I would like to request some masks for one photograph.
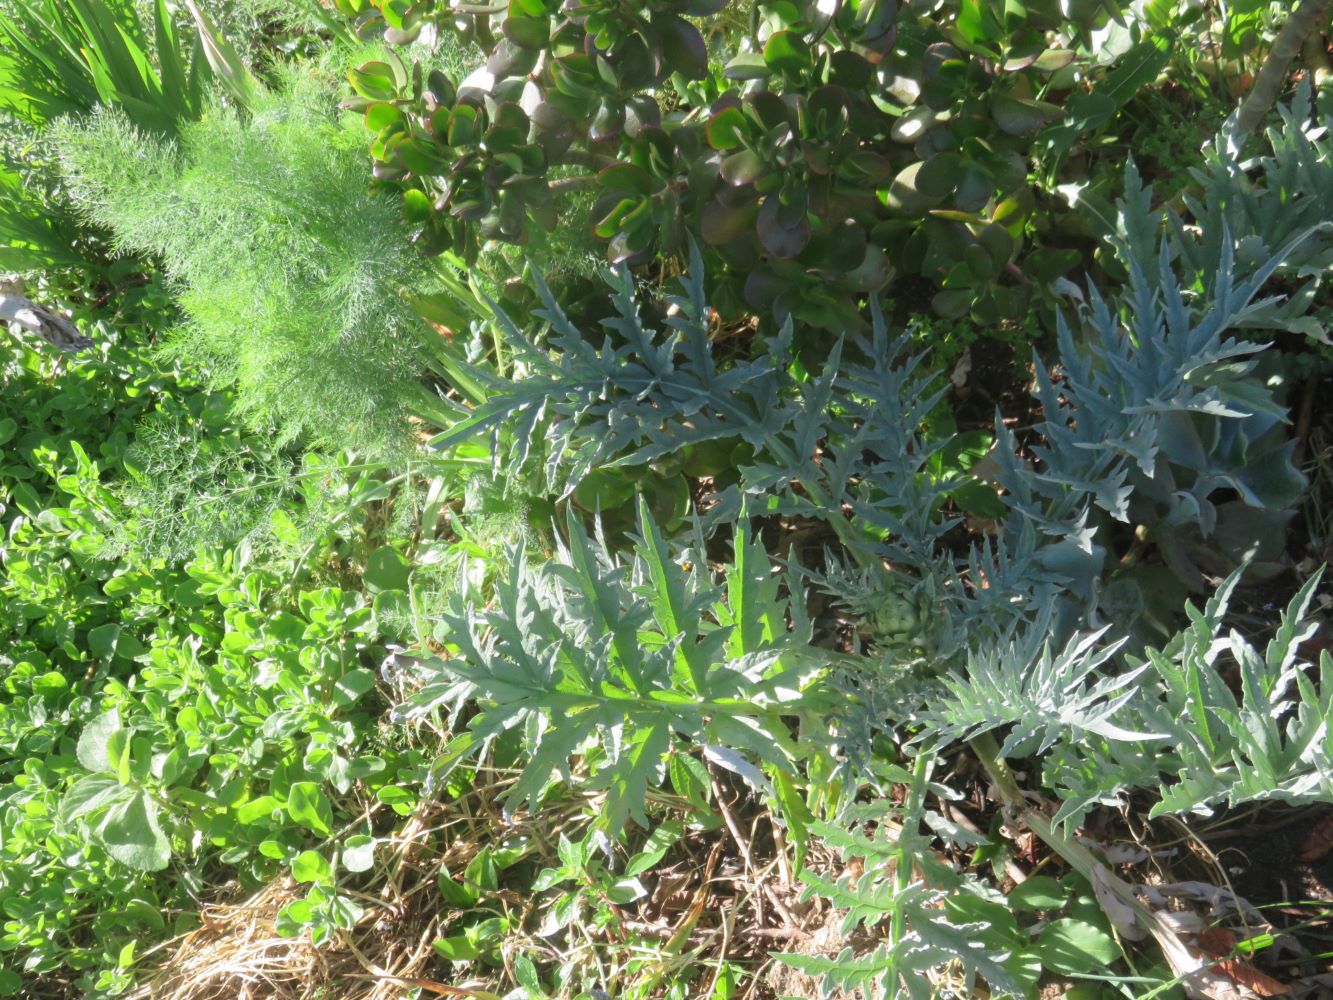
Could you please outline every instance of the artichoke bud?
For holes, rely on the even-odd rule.
[[[918,636],[925,629],[927,617],[923,612],[922,600],[907,587],[895,587],[884,594],[878,604],[867,617],[866,624],[872,636],[885,638],[908,639]]]

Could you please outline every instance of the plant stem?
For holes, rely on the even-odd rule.
[[[929,776],[934,763],[934,754],[923,753],[915,758],[912,774],[912,779],[903,813],[903,827],[898,840],[898,854],[894,874],[895,898],[901,897],[911,885],[914,874],[912,860],[915,853],[915,842],[919,829],[919,820],[924,808],[924,802]],[[890,949],[896,948],[906,935],[906,915],[902,906],[895,906],[890,919]]]
[[[596,176],[592,174],[584,174],[560,178],[548,182],[548,189],[551,193],[556,194],[571,190],[594,187],[596,181]]]
[[[1299,53],[1304,42],[1328,16],[1332,0],[1306,0],[1291,13],[1275,41],[1248,94],[1238,110],[1230,131],[1232,141],[1238,145],[1256,128],[1275,103],[1285,82],[1290,63]]]
[[[1203,967],[1185,948],[1172,928],[1139,899],[1131,885],[1116,875],[1106,863],[1055,825],[1047,814],[1024,795],[1003,757],[993,735],[984,733],[971,739],[969,745],[991,780],[1004,808],[1013,814],[1074,870],[1092,885],[1095,897],[1113,926],[1125,936],[1136,940],[1142,938],[1145,930],[1157,941],[1169,966],[1177,977],[1191,987],[1194,973]]]

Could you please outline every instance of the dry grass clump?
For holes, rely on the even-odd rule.
[[[745,998],[765,1000],[781,995],[818,995],[815,982],[772,959],[773,951],[836,955],[846,944],[871,946],[872,942],[844,940],[838,915],[821,900],[802,901],[780,829],[756,801],[743,796],[724,807],[729,830],[689,832],[645,881],[649,895],[620,913],[616,928],[550,936],[541,933],[541,898],[503,886],[490,900],[508,915],[512,929],[493,983],[458,982],[459,971],[432,948],[464,914],[440,895],[439,878],[443,870],[456,879],[482,847],[508,837],[528,842],[525,871],[560,865],[556,844],[561,833],[580,838],[597,801],[584,795],[547,803],[539,818],[523,812],[506,818],[495,811],[499,792],[514,779],[489,772],[458,800],[423,805],[396,833],[381,838],[377,868],[338,888],[365,908],[359,925],[316,948],[305,934],[288,938],[277,933],[278,915],[285,905],[304,896],[306,888],[283,877],[246,898],[204,909],[201,926],[158,950],[160,966],[130,1000],[401,1000],[416,986],[426,995],[475,996],[478,988],[502,995],[513,985],[512,959],[519,954],[563,966],[599,968],[603,987],[610,995],[656,996],[681,979],[690,981],[691,995],[710,995],[724,961],[754,970]],[[813,845],[807,864],[833,878],[844,864],[832,853]]]
[[[182,1000],[254,1000],[258,998],[295,998],[311,996],[311,984],[328,980],[329,954],[323,954],[306,940],[280,937],[274,929],[278,911],[296,897],[290,879],[269,884],[252,896],[235,904],[211,906],[202,912],[202,926],[178,940],[172,957],[138,996]]]
[[[431,990],[437,962],[432,945],[451,915],[438,894],[437,881],[442,866],[457,872],[486,841],[472,835],[473,826],[487,818],[467,815],[456,802],[447,807],[434,804],[420,810],[389,841],[388,862],[377,867],[356,892],[341,888],[365,907],[364,917],[351,932],[341,932],[325,946],[314,947],[306,934],[288,938],[277,933],[277,917],[283,906],[304,895],[304,888],[285,878],[272,882],[248,898],[232,904],[210,906],[201,913],[201,926],[171,943],[169,957],[130,1000],[398,1000],[416,985]]]

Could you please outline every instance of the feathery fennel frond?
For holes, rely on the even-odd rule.
[[[260,94],[248,120],[222,107],[180,129],[179,144],[143,134],[118,112],[104,111],[83,122],[62,125],[57,136],[61,158],[76,199],[92,219],[111,228],[123,249],[159,255],[177,285],[189,322],[171,338],[171,353],[206,370],[220,387],[237,385],[237,409],[257,426],[275,427],[279,442],[304,437],[320,444],[381,452],[410,447],[409,415],[434,416],[438,406],[423,382],[423,329],[400,291],[425,282],[425,265],[410,247],[396,204],[368,190],[358,139],[341,128],[317,78],[296,78],[284,92]]]

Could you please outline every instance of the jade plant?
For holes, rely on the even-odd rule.
[[[1077,258],[1046,251],[1024,273],[1023,238],[1035,202],[1028,178],[1030,153],[1049,140],[1071,145],[1082,129],[1057,101],[1099,70],[1086,43],[1088,29],[1118,12],[1117,6],[951,0],[943,5],[876,0],[828,5],[811,2],[761,3],[746,10],[714,0],[662,0],[636,5],[518,0],[496,7],[449,6],[437,0],[336,0],[363,36],[381,35],[391,45],[384,56],[351,70],[349,107],[364,114],[377,178],[400,190],[423,249],[474,259],[488,240],[524,244],[536,229],[585,224],[605,246],[609,262],[637,266],[681,256],[691,235],[706,245],[713,300],[724,316],[750,311],[834,329],[858,325],[857,302],[904,274],[926,278],[939,314],[995,320],[1025,316],[1029,299]],[[460,79],[428,66],[421,45],[449,31],[475,56],[476,71]],[[593,205],[560,196],[569,190],[592,192]]]

